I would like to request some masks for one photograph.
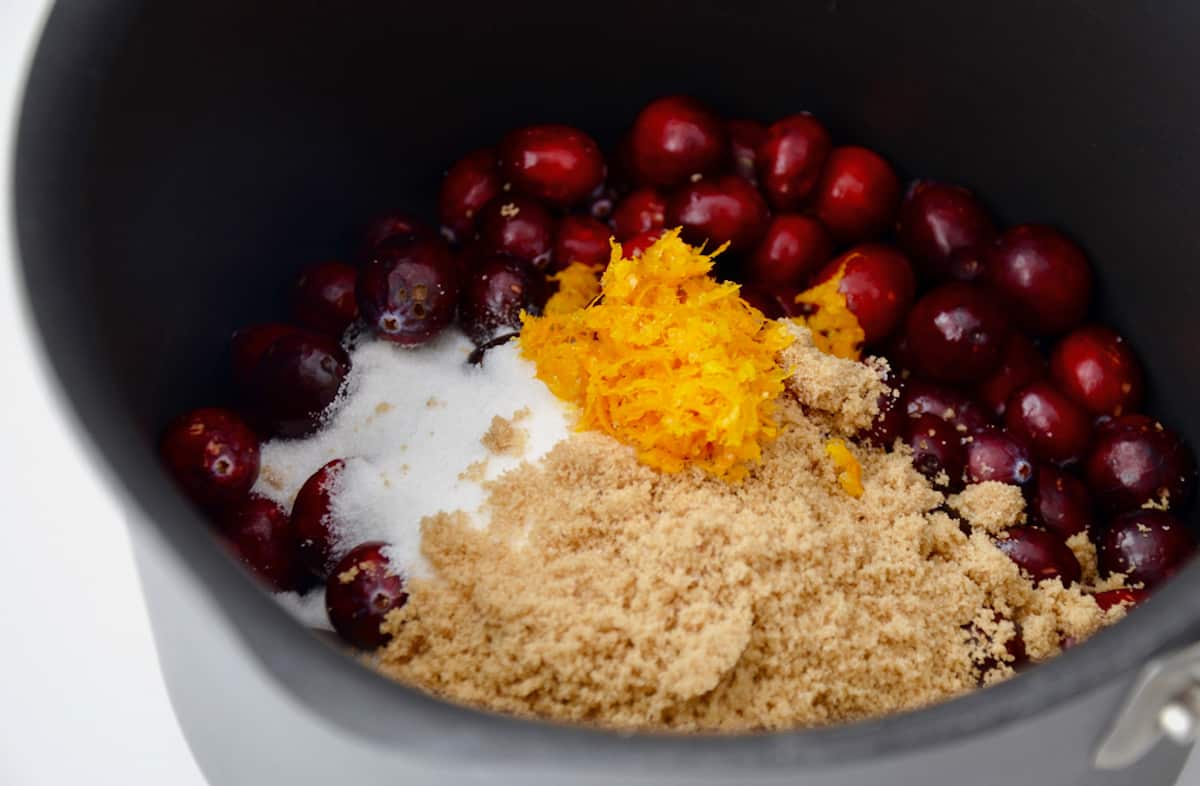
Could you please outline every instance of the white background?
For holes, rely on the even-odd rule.
[[[126,533],[117,508],[82,455],[53,405],[53,394],[34,362],[33,348],[17,293],[9,219],[9,160],[13,108],[46,0],[0,0],[0,151],[5,157],[0,166],[0,369],[0,513],[4,534],[0,582],[0,784],[7,786],[107,786],[203,786],[203,781],[174,719],[160,675]],[[1194,755],[1181,783],[1200,784],[1200,763]]]

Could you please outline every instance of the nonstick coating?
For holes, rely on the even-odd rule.
[[[1195,294],[1200,289],[1199,128],[1200,4],[1185,0],[1133,3],[1123,0],[982,3],[842,0],[725,3],[668,1],[441,3],[205,0],[162,3],[74,0],[57,4],[34,67],[21,120],[15,184],[20,252],[34,319],[68,404],[110,475],[190,569],[179,581],[199,581],[223,607],[264,662],[308,705],[355,732],[417,753],[516,762],[543,755],[575,755],[593,760],[773,768],[841,761],[933,744],[1014,721],[1130,673],[1153,653],[1193,635],[1200,620],[1200,567],[1190,568],[1129,619],[1084,646],[1001,686],[921,712],[833,729],[719,739],[622,736],[499,718],[444,705],[376,677],[291,623],[213,544],[200,517],[176,495],[154,458],[157,436],[168,417],[192,406],[225,402],[227,336],[239,325],[283,315],[285,285],[306,262],[349,254],[364,216],[392,206],[429,214],[440,175],[456,156],[518,124],[545,120],[578,124],[610,144],[646,99],[673,91],[696,94],[728,115],[768,119],[806,108],[826,120],[838,140],[875,145],[906,173],[964,182],[984,196],[1004,222],[1048,221],[1066,228],[1086,246],[1102,280],[1098,312],[1129,337],[1150,370],[1152,411],[1200,444],[1200,359]]]

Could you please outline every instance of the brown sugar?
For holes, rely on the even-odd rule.
[[[948,506],[959,514],[973,527],[994,534],[1023,522],[1025,518],[1025,502],[1022,492],[1018,487],[993,481],[986,481],[981,483],[969,485],[960,493],[950,496],[947,501]]]
[[[520,457],[525,453],[528,439],[528,431],[514,424],[528,416],[528,411],[514,413],[512,420],[494,416],[489,428],[481,439],[481,443],[493,454]]]

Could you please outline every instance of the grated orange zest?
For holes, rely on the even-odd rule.
[[[602,273],[601,267],[579,262],[572,262],[564,269],[549,276],[547,280],[558,283],[558,289],[548,300],[543,310],[546,315],[564,314],[576,311],[589,305],[601,294],[600,277]]]
[[[839,289],[845,270],[844,262],[830,278],[800,293],[795,299],[796,304],[806,305],[813,310],[809,315],[793,318],[797,322],[807,326],[812,331],[814,343],[824,352],[845,359],[860,360],[865,334],[856,316],[849,308],[845,297]]]
[[[861,465],[843,440],[834,438],[826,442],[825,451],[838,471],[838,482],[846,493],[855,498],[861,497],[864,492],[862,477]]]

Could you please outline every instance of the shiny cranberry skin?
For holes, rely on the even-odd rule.
[[[1059,578],[1066,587],[1080,580],[1082,571],[1078,561],[1071,549],[1057,536],[1048,532],[1030,527],[1018,527],[1007,530],[1008,537],[995,542],[996,547],[1004,553],[1037,583],[1047,579]]]
[[[1061,390],[1093,414],[1118,416],[1136,411],[1142,402],[1143,378],[1141,366],[1132,350],[1120,335],[1103,326],[1091,325],[1076,329],[1063,338],[1051,353],[1050,366],[1051,375]]]
[[[757,150],[757,167],[759,182],[771,206],[779,211],[795,211],[803,205],[815,188],[832,148],[829,134],[821,123],[808,114],[797,114],[779,120],[768,128],[765,139]]]
[[[1010,333],[1009,323],[1000,305],[983,289],[975,285],[952,281],[935,289],[919,299],[909,314],[906,329],[910,349],[919,371],[933,379],[945,382],[974,382],[982,380],[995,371],[1001,362],[1003,349]]]
[[[667,213],[668,223],[672,226],[682,226],[682,239],[694,245],[705,243],[710,250],[728,242],[733,252],[748,250],[755,245],[765,232],[769,218],[767,206],[757,189],[745,180],[735,175],[724,175],[691,183],[681,187],[668,202]]]
[[[1059,464],[1067,464],[1081,459],[1087,450],[1090,439],[1091,424],[1086,412],[1048,382],[1040,381],[1026,386],[1014,393],[1006,408],[1005,423],[1008,430],[1031,445],[1035,456],[1041,460]]]
[[[324,465],[306,481],[297,494],[292,506],[291,519],[297,542],[299,560],[312,575],[325,579],[332,567],[333,554],[332,509],[332,496],[345,463],[343,459],[336,459]]]
[[[1195,538],[1182,521],[1169,513],[1157,510],[1133,510],[1120,515],[1112,521],[1100,541],[1098,551],[1099,567],[1103,574],[1123,573],[1128,583],[1143,583],[1146,589],[1150,589],[1170,577],[1190,558],[1196,547]]]
[[[642,187],[633,191],[618,203],[614,210],[611,221],[614,236],[622,243],[637,235],[664,227],[667,201],[656,188]]]
[[[902,403],[906,416],[913,419],[926,414],[934,415],[951,423],[962,436],[976,433],[991,427],[991,420],[986,410],[967,394],[957,389],[922,380],[913,379],[905,383]]]
[[[1138,508],[1147,502],[1166,503],[1169,509],[1176,510],[1186,505],[1192,495],[1196,480],[1196,464],[1192,452],[1178,435],[1151,418],[1140,415],[1126,415],[1115,419],[1097,429],[1096,440],[1084,463],[1085,476],[1089,487],[1102,507],[1109,512],[1120,512]]]
[[[984,246],[994,238],[995,227],[986,209],[970,191],[959,186],[929,181],[916,181],[910,188],[900,207],[897,230],[900,245],[924,272],[938,278],[954,277],[951,271],[955,254]]]
[[[861,147],[848,146],[835,148],[829,155],[822,175],[814,192],[815,212],[837,241],[852,243],[871,239],[886,230],[893,220],[901,195],[900,183],[890,164],[875,152]]]
[[[320,424],[322,414],[334,400],[350,368],[350,359],[337,341],[324,335],[304,332],[286,335],[275,341],[262,356],[251,377],[247,392],[254,415],[271,433],[285,437],[299,437],[312,433]]]
[[[631,165],[638,182],[667,187],[678,185],[696,174],[711,174],[724,162],[727,151],[727,138],[724,124],[710,109],[694,99],[683,96],[669,96],[650,102],[637,116],[631,130]]]
[[[502,184],[495,151],[491,147],[473,151],[454,163],[446,173],[441,185],[438,202],[440,223],[458,239],[468,238],[473,234],[478,214],[483,207],[501,192]]]
[[[1027,446],[1010,434],[999,430],[987,430],[975,434],[966,442],[966,479],[971,483],[994,481],[1017,486],[1026,486],[1034,478],[1034,466],[1031,452]]]
[[[286,512],[276,502],[257,496],[248,496],[225,512],[219,522],[219,529],[239,559],[276,591],[291,591],[299,589],[305,582],[305,573],[298,559],[297,543],[294,530]]]
[[[1001,353],[1000,363],[996,370],[975,387],[975,396],[998,416],[1003,417],[1009,399],[1016,390],[1045,377],[1047,373],[1047,362],[1033,342],[1022,333],[1011,331]]]
[[[611,251],[610,244],[611,233],[609,227],[596,219],[586,216],[576,216],[572,215],[562,219],[557,227],[552,258],[552,270],[562,270],[574,261],[592,265],[605,265],[609,260]]]
[[[656,229],[637,235],[626,242],[622,243],[622,252],[624,257],[630,259],[640,257],[642,253],[655,243],[665,233],[665,229]]]
[[[1034,488],[1027,507],[1027,512],[1032,522],[1056,534],[1064,541],[1074,535],[1092,531],[1096,522],[1093,502],[1086,486],[1081,480],[1051,465],[1040,465],[1037,470]]]
[[[784,287],[801,288],[809,276],[830,260],[834,249],[832,241],[825,229],[817,220],[809,216],[794,214],[780,214],[772,218],[762,239],[747,259],[747,279],[763,287]]]
[[[950,423],[936,415],[926,414],[909,420],[906,441],[913,451],[912,464],[920,472],[935,483],[941,483],[939,476],[945,472],[945,486],[952,491],[962,488],[966,454],[962,441],[962,434]]]
[[[356,267],[337,261],[329,261],[315,264],[303,270],[297,280],[292,293],[292,308],[297,321],[306,327],[339,337],[359,315],[355,296],[357,272]]]
[[[265,323],[241,328],[234,332],[231,341],[231,363],[234,380],[242,390],[248,387],[254,369],[265,352],[276,340],[284,335],[299,331],[294,326],[279,323]]]
[[[872,344],[881,341],[894,331],[910,308],[916,288],[915,279],[910,263],[899,250],[880,244],[871,243],[856,246],[826,265],[813,279],[814,285],[828,280],[840,271],[842,276],[837,289],[845,298],[847,307],[855,316],[864,332],[865,343]]]
[[[380,542],[368,542],[355,547],[339,561],[330,574],[326,583],[326,609],[331,623],[339,636],[352,645],[365,650],[375,649],[387,642],[388,636],[381,631],[381,626],[390,612],[403,606],[408,600],[405,581],[384,552],[386,545]]]
[[[429,341],[452,321],[459,294],[459,264],[441,238],[428,237],[414,240],[386,243],[378,247],[360,272],[357,296],[360,312],[367,325],[377,336],[402,345],[418,345]]]
[[[589,196],[584,206],[586,214],[600,221],[610,220],[621,193],[614,187],[607,184],[601,184]]]
[[[525,127],[507,134],[498,147],[499,166],[503,179],[511,183],[516,191],[554,206],[565,207],[584,201],[603,181],[605,174],[604,159],[596,142],[581,130],[566,125],[546,124]]]
[[[173,421],[165,430],[160,447],[163,462],[174,479],[191,498],[200,505],[211,508],[227,505],[244,497],[257,479],[260,459],[259,439],[249,425],[233,412],[216,408],[201,408],[183,415]]]
[[[482,250],[492,254],[502,254],[530,262],[539,269],[544,269],[550,262],[555,231],[555,222],[552,216],[541,204],[527,197],[502,194],[483,208],[479,218],[479,237]]]
[[[502,334],[521,330],[520,313],[524,311],[538,315],[546,300],[545,277],[527,262],[509,257],[497,256],[484,261],[472,275],[465,286],[458,316],[465,332],[477,345],[482,345]]]
[[[1143,589],[1120,588],[1097,593],[1092,597],[1103,612],[1120,605],[1129,609],[1142,603],[1148,598],[1150,593]]]
[[[1041,335],[1051,335],[1063,333],[1083,321],[1090,301],[1093,282],[1089,263],[1083,252],[1075,243],[1053,228],[1036,225],[1022,225],[1005,230],[988,253],[986,267],[988,284],[1012,306],[1016,322],[1027,331]]]
[[[756,165],[758,148],[766,137],[766,128],[756,121],[744,119],[734,119],[727,122],[726,126],[732,160],[732,172],[757,185]]]
[[[905,437],[908,420],[903,403],[903,384],[890,376],[885,380],[892,389],[878,397],[879,412],[870,428],[862,434],[862,438],[875,447],[887,450],[891,450],[896,440]]]
[[[361,252],[363,260],[369,259],[375,248],[384,242],[430,236],[436,234],[422,221],[411,214],[403,212],[390,212],[379,215],[368,224],[364,232]]]

